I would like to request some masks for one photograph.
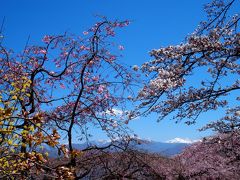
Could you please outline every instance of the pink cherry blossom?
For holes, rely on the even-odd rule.
[[[84,31],[83,33],[84,35],[88,35],[90,33],[88,31]]]
[[[92,78],[93,81],[98,81],[99,79],[99,77],[97,76],[95,76],[93,77]]]
[[[101,85],[97,88],[99,89],[97,90],[99,94],[102,94],[105,88],[105,86]]]
[[[51,36],[45,35],[43,39],[42,40],[43,42],[48,43],[49,43],[52,38]]]
[[[120,45],[118,47],[119,50],[124,50],[124,46]]]
[[[60,83],[60,87],[63,89],[65,89],[66,88],[64,84]]]

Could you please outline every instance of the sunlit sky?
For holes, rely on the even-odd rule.
[[[26,43],[28,37],[30,34],[30,44],[40,43],[43,36],[47,34],[61,34],[67,31],[76,34],[80,34],[96,22],[96,15],[102,15],[106,16],[110,19],[131,20],[130,26],[121,31],[114,40],[118,43],[124,45],[125,49],[121,61],[129,65],[140,65],[146,61],[150,60],[149,51],[152,49],[168,45],[174,45],[183,42],[185,37],[195,29],[200,21],[206,18],[203,12],[203,4],[210,2],[206,0],[197,1],[195,0],[138,0],[70,0],[43,0],[39,1],[29,0],[1,0],[0,22],[5,18],[3,33],[5,37],[4,43],[7,47],[15,49],[15,51],[19,51],[23,49]],[[196,124],[192,126],[188,126],[183,123],[176,124],[166,119],[158,123],[156,121],[156,116],[152,115],[148,117],[134,120],[130,123],[130,127],[141,137],[157,141],[164,141],[178,137],[184,138],[197,139],[210,134],[210,132],[203,132],[199,133],[197,129],[203,126],[209,120],[216,120],[220,113],[210,113],[201,115]],[[107,138],[102,134],[97,132],[97,138],[102,139]]]

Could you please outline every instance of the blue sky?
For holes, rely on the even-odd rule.
[[[4,42],[7,46],[19,51],[23,49],[29,35],[31,44],[41,42],[41,38],[46,34],[61,34],[67,31],[76,34],[80,34],[97,21],[94,15],[102,15],[106,16],[110,19],[116,19],[123,20],[128,19],[132,21],[130,26],[120,31],[115,40],[118,44],[123,44],[125,48],[121,61],[129,65],[140,65],[146,61],[150,60],[148,53],[151,49],[158,48],[164,46],[177,44],[183,41],[186,35],[193,31],[201,20],[205,19],[205,15],[203,12],[203,4],[210,2],[206,0],[197,1],[189,0],[169,0],[165,1],[157,0],[103,0],[50,0],[33,1],[29,0],[15,0],[7,1],[1,0],[0,23],[5,15],[4,33],[5,37]],[[147,138],[158,141],[165,141],[176,137],[196,139],[210,134],[207,132],[199,133],[196,129],[202,127],[208,120],[215,120],[219,114],[215,113],[210,113],[200,116],[198,123],[193,126],[186,126],[184,123],[176,124],[167,120],[157,123],[156,116],[152,115],[146,118],[142,118],[131,122],[130,126],[140,137]],[[98,138],[105,138],[103,134],[99,134]]]

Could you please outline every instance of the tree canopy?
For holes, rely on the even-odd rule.
[[[149,80],[138,94],[138,98],[141,102],[139,108],[145,107],[146,112],[155,112],[159,114],[159,120],[160,120],[172,114],[174,119],[178,121],[185,119],[188,124],[194,123],[201,113],[211,110],[216,110],[222,107],[225,108],[232,105],[229,101],[229,95],[234,96],[234,104],[240,103],[238,94],[240,87],[239,77],[240,71],[239,59],[240,53],[239,45],[240,36],[238,24],[240,19],[238,15],[229,15],[232,6],[239,3],[235,0],[227,2],[215,0],[205,6],[205,10],[207,14],[208,20],[201,22],[198,28],[191,34],[187,36],[185,42],[175,46],[170,46],[152,50],[150,54],[154,59],[149,62],[144,63],[141,67],[142,72],[149,76]],[[235,106],[234,111],[239,113],[239,106]]]

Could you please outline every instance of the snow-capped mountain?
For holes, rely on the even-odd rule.
[[[199,140],[192,140],[188,138],[182,138],[176,137],[176,138],[166,141],[168,143],[184,143],[189,144],[201,141]]]

